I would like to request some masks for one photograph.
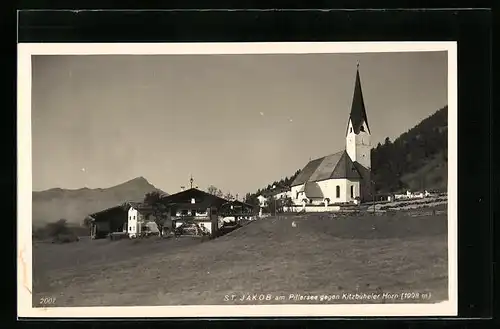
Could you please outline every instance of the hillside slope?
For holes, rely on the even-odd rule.
[[[391,192],[409,189],[414,190],[433,189],[444,190],[447,186],[448,109],[446,105],[419,123],[414,127],[401,135],[392,143],[387,137],[384,144],[378,144],[376,148],[372,149],[372,169],[373,179],[376,183],[376,189],[380,192]]]
[[[57,188],[32,193],[32,222],[34,226],[40,226],[49,222],[53,222],[63,218],[72,224],[80,224],[86,215],[101,210],[114,206],[123,202],[135,200],[139,201],[143,199],[146,193],[154,191],[159,191],[166,194],[151,184],[143,177],[138,177],[124,183],[108,188],[99,188],[93,189],[85,188],[73,190]]]

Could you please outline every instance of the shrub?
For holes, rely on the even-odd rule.
[[[36,239],[43,240],[52,239],[52,243],[66,243],[79,241],[78,235],[74,231],[68,227],[66,219],[61,219],[53,223],[49,223],[43,227],[36,229],[33,233],[33,238]]]
[[[72,233],[62,233],[64,234],[59,234],[53,238],[53,243],[68,243],[80,241],[77,235]]]

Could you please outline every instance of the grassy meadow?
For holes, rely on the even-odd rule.
[[[406,211],[382,215],[334,216],[330,214],[314,214],[272,217],[258,220],[216,239],[203,242],[196,238],[127,240],[117,241],[83,239],[79,242],[66,244],[35,243],[33,247],[33,307],[39,307],[41,298],[51,297],[55,299],[55,306],[120,306],[187,305],[191,304],[206,305],[288,303],[325,303],[325,301],[295,299],[290,295],[317,295],[340,296],[344,294],[393,294],[410,293],[407,298],[385,297],[376,301],[363,300],[362,303],[438,302],[448,299],[448,279],[447,214],[417,215]],[[329,303],[355,303],[361,301],[341,299],[326,301]],[[273,296],[272,300],[259,300],[260,295]]]

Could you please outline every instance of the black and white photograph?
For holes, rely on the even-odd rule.
[[[457,315],[457,79],[456,42],[352,42],[296,43],[156,44],[19,44],[18,73],[18,199],[18,291],[20,316],[125,317],[340,316],[435,316]]]

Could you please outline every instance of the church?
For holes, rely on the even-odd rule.
[[[294,204],[327,205],[355,203],[367,201],[372,198],[372,182],[370,178],[371,166],[371,133],[367,117],[362,91],[358,64],[351,109],[346,131],[346,145],[344,150],[309,161],[292,183],[290,187],[291,197]]]

